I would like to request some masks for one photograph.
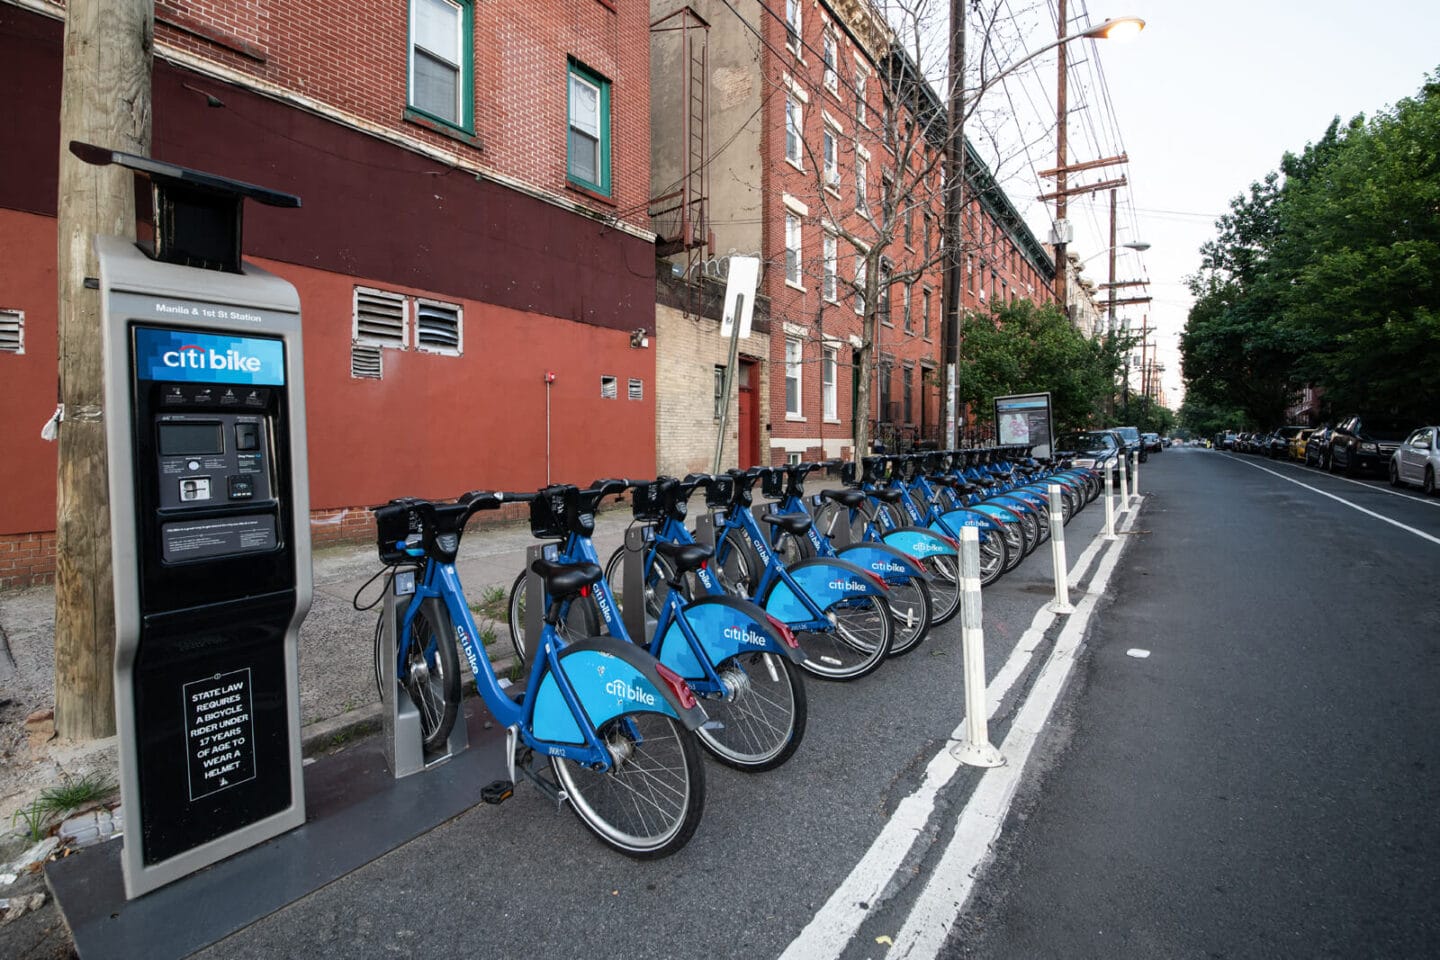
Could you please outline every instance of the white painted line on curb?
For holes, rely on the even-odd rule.
[[[1121,540],[1104,557],[1095,575],[1096,586],[1082,599],[1057,638],[1056,644],[1013,722],[1001,749],[1007,758],[1007,766],[987,771],[960,815],[955,832],[886,956],[888,960],[918,960],[935,957],[943,946],[999,836],[1031,752],[1065,686],[1098,598],[1102,594],[1128,540]],[[1126,522],[1133,522],[1138,511],[1131,511]]]
[[[1334,494],[1284,475],[1278,472],[1231,455],[1225,455],[1230,459],[1246,465],[1336,501],[1353,509],[1406,531],[1433,543],[1440,544],[1439,538],[1359,505]]]
[[[928,764],[920,785],[902,801],[855,867],[780,956],[779,960],[833,960],[842,954],[869,913],[858,904],[876,904],[932,816],[938,794],[963,767],[946,748],[941,748]],[[993,718],[1012,687],[1024,674],[1046,633],[1057,618],[1042,604],[986,690],[987,716]],[[1072,566],[1072,575],[1076,582],[1107,545],[1097,534]],[[949,738],[958,742],[964,739],[966,723],[963,717]],[[1086,589],[1086,599],[1093,607],[1095,591],[1093,579]],[[1139,511],[1134,509],[1123,523],[1131,526]]]

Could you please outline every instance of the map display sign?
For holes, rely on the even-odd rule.
[[[1043,458],[1050,456],[1053,436],[1050,392],[1014,395],[993,398],[999,445],[1033,446],[1032,456]]]

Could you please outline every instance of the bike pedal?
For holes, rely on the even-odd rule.
[[[480,795],[482,801],[488,804],[497,805],[512,797],[514,792],[514,782],[506,780],[497,780],[482,788]]]

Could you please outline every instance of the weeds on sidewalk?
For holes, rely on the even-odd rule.
[[[60,785],[48,788],[27,806],[16,810],[11,819],[12,827],[23,821],[25,830],[31,841],[38,841],[47,834],[51,821],[63,819],[66,814],[109,799],[116,792],[117,786],[106,774],[90,773],[76,779],[68,779]]]

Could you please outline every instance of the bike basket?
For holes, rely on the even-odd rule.
[[[785,477],[786,471],[780,468],[769,468],[763,473],[761,478],[762,494],[769,499],[781,499],[785,493]]]
[[[413,534],[422,533],[419,517],[410,505],[402,503],[392,503],[382,507],[373,508],[376,526],[377,545],[381,561],[389,566],[415,562],[415,558],[408,555],[397,544],[404,542]]]
[[[856,464],[852,461],[847,461],[840,466],[840,479],[842,483],[847,486],[854,486],[856,479]]]
[[[732,478],[727,476],[718,476],[705,484],[705,500],[708,508],[722,508],[730,505],[734,495],[734,482]]]
[[[655,482],[634,487],[632,493],[632,515],[637,520],[648,522],[657,522],[663,519],[665,506],[665,493],[658,479]],[[668,490],[672,485],[666,485]]]
[[[538,492],[530,507],[530,523],[532,535],[538,539],[565,539],[568,533],[567,515],[575,513],[577,488],[567,485],[553,485]]]

